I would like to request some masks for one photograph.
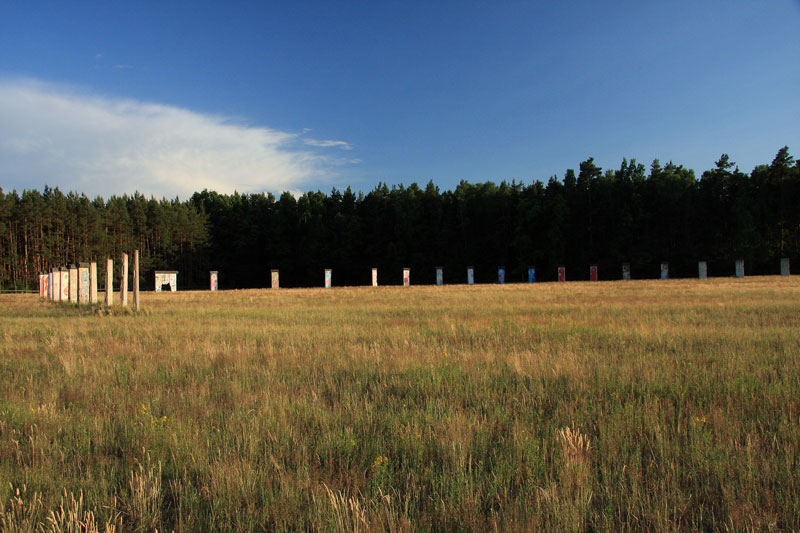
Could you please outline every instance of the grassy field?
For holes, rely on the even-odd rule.
[[[764,278],[483,286],[345,288],[144,294],[139,316],[115,307],[109,312],[41,301],[31,294],[0,297],[0,531],[66,530],[80,522],[89,529],[198,531],[207,530],[513,531],[736,530],[786,531],[800,529],[800,278]]]

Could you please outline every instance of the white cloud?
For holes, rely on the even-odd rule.
[[[0,184],[4,189],[41,188],[46,184],[92,196],[131,193],[137,190],[147,195],[188,198],[193,192],[206,188],[227,193],[237,190],[241,192],[299,190],[309,183],[333,178],[332,169],[339,163],[300,144],[297,134],[240,124],[226,117],[203,114],[172,106],[89,95],[60,86],[28,80],[0,80]],[[317,145],[306,142],[307,146],[350,146],[345,141],[324,141],[333,144]]]
[[[344,141],[328,140],[320,140],[309,138],[304,139],[304,144],[317,147],[337,147],[341,148],[345,150],[351,150],[352,146],[348,143]]]

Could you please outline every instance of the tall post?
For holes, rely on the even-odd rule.
[[[77,265],[70,265],[68,270],[69,290],[69,301],[72,303],[78,303],[78,286],[79,282]]]
[[[138,312],[140,307],[139,290],[139,251],[138,249],[134,251],[133,278],[133,304],[134,310]]]
[[[61,301],[61,281],[60,268],[53,268],[53,282],[54,280],[53,289],[53,301]]]
[[[113,259],[109,258],[107,260],[105,294],[105,305],[110,306],[113,304]]]
[[[699,261],[698,264],[698,279],[703,280],[707,279],[707,262],[705,261]]]
[[[735,274],[736,278],[743,278],[745,274],[744,273],[744,260],[740,259],[735,261]]]
[[[79,292],[78,297],[80,303],[84,304],[88,304],[90,300],[90,286],[89,263],[79,263],[78,274],[79,278],[78,291]]]
[[[98,285],[97,264],[95,261],[91,261],[89,266],[90,278],[90,285],[89,289],[90,299],[90,303],[94,304],[98,303]]]
[[[121,270],[122,278],[120,284],[120,291],[121,305],[126,308],[128,304],[128,254],[123,252],[122,257],[122,266]]]
[[[60,279],[59,274],[57,269],[53,268],[51,273],[52,277],[52,300],[57,302],[60,298],[60,292],[59,285]]]
[[[65,267],[60,267],[60,280],[61,292],[60,301],[69,301],[69,270]]]

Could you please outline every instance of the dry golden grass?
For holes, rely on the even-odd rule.
[[[419,529],[590,530],[800,528],[800,481],[796,475],[800,451],[800,279],[755,277],[742,279],[685,280],[485,286],[343,288],[142,294],[142,313],[49,303],[28,295],[0,296],[0,525],[28,530],[42,529],[70,509],[75,521],[125,530],[415,530]],[[23,486],[34,499],[14,496]]]

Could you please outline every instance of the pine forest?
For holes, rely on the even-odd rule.
[[[780,258],[800,259],[800,165],[783,146],[772,161],[744,174],[726,154],[700,176],[681,165],[653,161],[649,169],[635,160],[623,160],[618,169],[600,169],[592,158],[545,182],[460,183],[454,190],[440,191],[432,180],[425,186],[380,184],[367,194],[336,190],[301,194],[222,194],[204,189],[185,200],[148,198],[139,193],[103,198],[46,187],[42,190],[0,191],[0,289],[29,290],[38,286],[38,272],[75,262],[118,258],[122,253],[140,249],[143,288],[149,288],[155,270],[178,270],[180,289],[207,288],[209,270],[218,270],[221,289],[268,287],[269,269],[280,269],[281,287],[321,286],[324,268],[332,268],[334,285],[368,285],[372,268],[378,267],[381,284],[401,284],[401,269],[411,267],[413,284],[434,283],[436,266],[443,267],[445,283],[465,283],[467,266],[474,267],[476,283],[496,282],[498,266],[504,266],[508,282],[525,281],[528,267],[535,266],[537,281],[555,280],[559,264],[565,266],[568,280],[589,279],[589,265],[598,265],[600,279],[621,279],[621,263],[630,263],[632,278],[658,278],[660,262],[670,262],[670,277],[696,277],[698,260],[706,260],[710,276],[732,276],[735,260],[744,259],[748,274],[777,274]]]

